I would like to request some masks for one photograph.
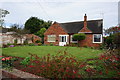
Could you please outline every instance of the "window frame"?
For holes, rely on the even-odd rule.
[[[47,36],[47,42],[56,42],[56,35],[48,35]],[[54,36],[55,37],[55,41],[49,41],[48,37],[49,38],[51,36],[51,37]]]
[[[102,43],[102,34],[93,34],[93,43]],[[100,42],[94,42],[94,36],[96,35],[100,35],[101,37],[100,38]]]

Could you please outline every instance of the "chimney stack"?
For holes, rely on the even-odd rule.
[[[85,13],[84,20],[84,27],[87,27],[87,17]]]

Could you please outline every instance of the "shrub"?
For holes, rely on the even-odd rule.
[[[75,43],[71,43],[66,45],[65,46],[77,47],[77,44]]]
[[[24,41],[24,45],[27,45],[28,44],[28,40],[27,39]]]
[[[40,40],[36,40],[35,43],[41,43],[41,41]]]
[[[50,46],[53,46],[53,43],[50,43]]]
[[[26,57],[25,59],[20,62],[21,64],[25,66],[29,64],[30,62],[30,57]]]
[[[7,57],[0,57],[0,58],[2,61],[2,67],[5,68],[12,68],[13,66],[13,62],[17,60],[17,58]]]
[[[80,40],[84,40],[86,37],[87,36],[83,33],[77,33],[79,34],[74,34],[73,37],[73,39],[80,41]]]
[[[43,43],[38,43],[38,46],[41,46],[42,44]]]
[[[33,43],[31,43],[27,45],[31,46],[35,46],[35,44]]]
[[[14,41],[15,46],[18,42],[18,40],[16,38]]]
[[[30,60],[30,64],[28,66],[35,74],[36,72],[36,76],[37,75],[48,78],[76,78],[81,77],[79,73],[79,65],[80,65],[78,61],[71,55],[69,55],[65,50],[64,53],[61,53],[61,52],[55,55],[52,55],[48,54],[47,56],[39,57],[38,56],[34,54],[30,54],[31,56]]]
[[[73,39],[80,41],[85,39],[86,37],[87,36],[83,33],[77,33],[79,34],[74,34],[73,37]],[[79,43],[78,41],[78,45],[79,47]]]

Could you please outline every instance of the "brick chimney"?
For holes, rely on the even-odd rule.
[[[84,28],[88,27],[87,26],[87,17],[85,13],[84,20]]]

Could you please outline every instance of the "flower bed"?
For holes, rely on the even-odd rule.
[[[14,67],[20,70],[34,74],[42,77],[49,78],[120,78],[120,62],[120,57],[114,54],[108,54],[113,52],[110,51],[110,53],[108,50],[107,54],[100,55],[100,57],[96,59],[89,59],[83,62],[84,61],[79,61],[73,56],[69,54],[65,51],[63,52],[65,53],[58,53],[58,54],[54,56],[49,54],[47,56],[39,57],[37,55],[33,54],[28,54],[31,55],[25,58],[25,59],[17,57],[13,57],[19,59],[13,62],[13,67]]]

